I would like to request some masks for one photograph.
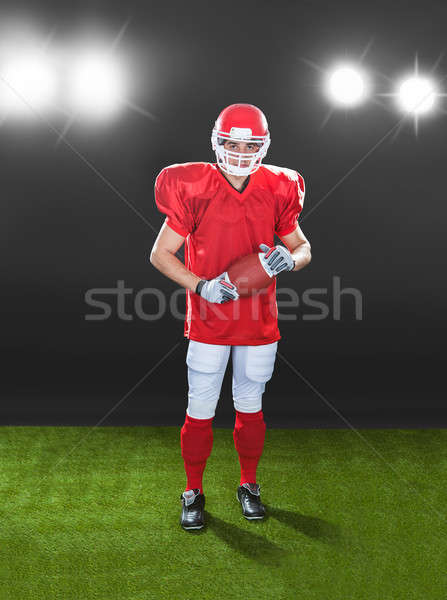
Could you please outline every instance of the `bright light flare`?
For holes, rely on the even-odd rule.
[[[33,114],[33,112],[48,108],[53,104],[56,93],[56,75],[47,60],[43,57],[29,55],[15,58],[10,58],[0,65],[0,108],[10,114],[14,115]]]
[[[402,82],[398,88],[397,97],[400,107],[406,112],[416,115],[425,113],[434,108],[437,96],[436,89],[433,83],[428,79],[420,77],[411,77]]]
[[[335,69],[329,76],[327,84],[327,91],[331,99],[337,104],[348,107],[354,106],[359,104],[365,99],[367,91],[367,87],[364,75],[356,68],[346,66]]]
[[[123,72],[116,59],[102,53],[86,53],[76,59],[70,74],[70,88],[69,92],[72,109],[86,117],[99,118],[106,118],[115,114],[123,106],[125,93],[125,85]]]

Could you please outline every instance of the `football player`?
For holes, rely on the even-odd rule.
[[[235,411],[234,444],[239,458],[241,475],[236,494],[245,519],[262,519],[265,513],[256,476],[257,466],[263,450],[266,426],[262,409],[262,394],[273,373],[278,341],[281,337],[278,327],[276,295],[276,276],[283,271],[299,271],[311,261],[310,245],[297,222],[303,206],[305,187],[303,177],[295,170],[261,163],[271,143],[266,117],[260,109],[250,104],[234,104],[225,108],[217,118],[211,136],[212,147],[216,155],[216,163],[194,162],[170,165],[160,172],[155,181],[155,199],[157,207],[166,217],[151,252],[151,263],[161,272],[187,290],[184,335],[189,341],[187,352],[188,399],[185,418],[180,434],[181,453],[186,473],[186,487],[180,497],[182,504],[180,523],[184,529],[201,529],[204,524],[204,506],[203,473],[213,445],[212,424],[230,354],[232,358],[232,393]],[[267,289],[250,297],[240,297],[226,270],[236,259],[258,251],[261,264],[273,279]],[[185,265],[174,255],[185,242]],[[274,245],[275,233],[285,245]]]

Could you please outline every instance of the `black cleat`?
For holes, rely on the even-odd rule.
[[[193,490],[188,490],[182,493],[180,497],[182,501],[182,511],[180,523],[184,530],[202,529],[204,525],[204,517],[205,495],[199,493],[200,489],[195,489]]]
[[[265,506],[261,503],[260,492],[260,485],[256,483],[245,483],[237,488],[237,498],[242,507],[242,513],[245,518],[249,520],[256,519],[262,519],[265,515]]]

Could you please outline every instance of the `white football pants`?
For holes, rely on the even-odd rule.
[[[193,418],[204,419],[214,417],[216,408],[220,395],[222,383],[232,347],[232,391],[234,407],[237,411],[249,413],[259,412],[262,408],[262,395],[265,389],[266,382],[270,380],[273,372],[278,342],[263,345],[249,346],[237,346],[210,344],[189,340],[186,362],[188,369],[188,396],[187,415]]]

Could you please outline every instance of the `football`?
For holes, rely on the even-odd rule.
[[[235,285],[241,298],[251,296],[267,288],[272,282],[273,278],[268,275],[262,265],[259,258],[258,253],[254,253],[242,257],[236,260],[227,270],[230,281]]]

